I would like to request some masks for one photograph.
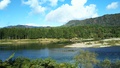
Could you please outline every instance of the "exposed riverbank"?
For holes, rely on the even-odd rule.
[[[77,47],[82,48],[95,47],[95,48],[100,47],[105,47],[116,46],[120,46],[120,38],[111,38],[109,39],[105,39],[97,41],[89,41],[76,43],[69,45],[64,46],[67,47],[74,47],[79,48]]]

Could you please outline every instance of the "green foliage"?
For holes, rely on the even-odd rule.
[[[120,60],[118,59],[114,62],[116,63],[113,63],[111,68],[120,68]]]
[[[76,62],[78,63],[79,67],[89,68],[93,68],[94,66],[95,65],[100,61],[96,59],[96,56],[98,56],[94,53],[87,51],[80,51],[80,54],[76,56],[75,57]]]
[[[66,63],[60,63],[58,68],[76,68],[78,67],[74,64]]]
[[[108,59],[104,59],[106,60],[102,61],[100,66],[103,68],[111,68],[111,61]]]
[[[6,59],[7,62],[11,60],[14,56],[15,53],[13,53],[13,54],[9,56],[10,57]]]
[[[31,60],[27,58],[16,58],[16,59],[11,62],[13,63],[5,62],[1,62],[0,67],[1,68],[75,68],[77,67],[73,64],[67,63],[57,63],[56,61],[49,58],[43,59],[45,60],[41,59]]]

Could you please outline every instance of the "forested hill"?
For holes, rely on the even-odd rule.
[[[3,28],[42,28],[44,27],[47,28],[51,26],[36,26],[24,25],[16,25],[12,26],[8,26]]]
[[[18,25],[14,26],[8,26],[4,28],[37,28],[35,26],[31,26],[25,25]]]
[[[120,13],[116,13],[118,14],[109,14],[108,16],[108,14],[100,17],[87,19],[83,20],[72,20],[70,21],[66,24],[63,26],[81,26],[92,25],[96,25],[109,26],[120,26]]]

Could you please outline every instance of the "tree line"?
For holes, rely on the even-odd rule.
[[[46,38],[59,38],[57,39],[61,38],[65,38],[69,39],[74,38],[102,38],[100,39],[109,38],[116,37],[120,37],[120,27],[118,26],[99,26],[95,25],[97,26],[93,25],[95,26],[75,26],[71,27],[73,26],[69,27],[52,27],[44,28],[46,27],[40,28],[0,28],[0,39],[31,39]]]

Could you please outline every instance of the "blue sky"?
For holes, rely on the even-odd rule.
[[[120,13],[120,1],[118,0],[0,0],[0,27],[3,27],[13,25],[24,25],[41,26],[58,26],[62,25],[66,23],[70,20],[76,19],[80,20],[88,18],[92,18],[104,15],[105,14],[111,14]]]

